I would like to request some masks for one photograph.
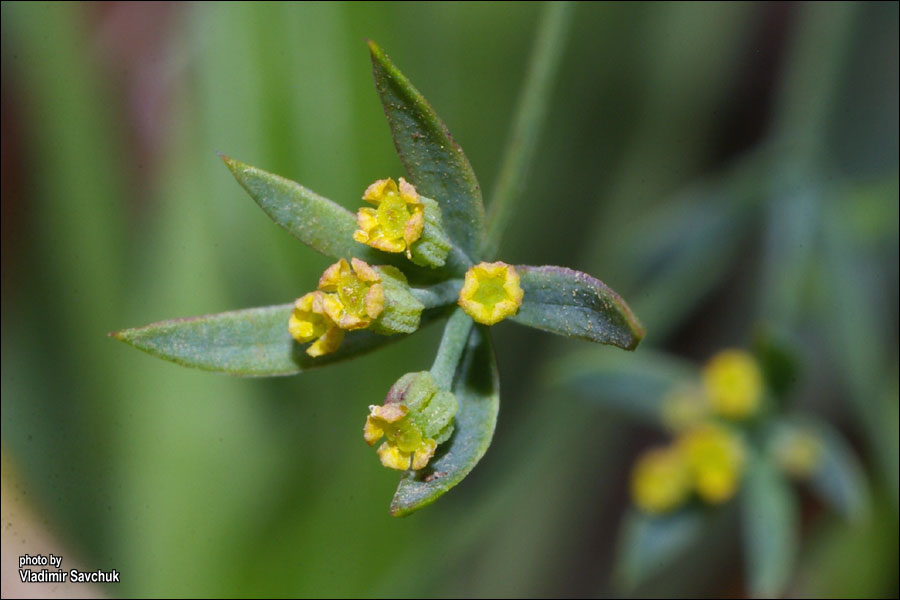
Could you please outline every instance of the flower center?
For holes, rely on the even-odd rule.
[[[405,226],[410,217],[410,213],[404,200],[396,194],[389,194],[384,197],[377,209],[377,219],[382,229],[384,236],[390,239],[395,239],[402,238]]]
[[[487,278],[480,281],[477,289],[473,295],[473,300],[492,310],[495,305],[500,302],[509,299],[509,295],[505,289],[505,278],[503,274],[499,274]]]
[[[342,275],[338,289],[338,294],[341,302],[347,312],[354,315],[362,315],[365,311],[365,298],[370,286],[352,274]]]

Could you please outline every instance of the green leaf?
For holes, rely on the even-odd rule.
[[[631,509],[625,518],[620,540],[619,575],[625,588],[631,590],[661,571],[698,540],[701,536],[706,520],[703,513],[694,505],[668,515],[652,516],[636,509]]]
[[[644,422],[660,425],[662,403],[666,395],[676,388],[698,379],[697,368],[692,364],[666,353],[652,350],[643,350],[638,353],[623,353],[609,348],[589,347],[581,351],[569,354],[551,364],[545,375],[547,383],[573,390],[590,401],[603,405]]]
[[[437,455],[427,468],[419,471],[407,471],[403,476],[391,504],[390,511],[393,516],[404,516],[430,504],[465,478],[481,459],[490,444],[496,424],[499,408],[499,378],[489,337],[484,327],[477,327],[472,329],[454,381],[452,390],[459,403],[454,435],[448,442],[439,447]]]
[[[406,169],[410,179],[420,194],[437,200],[441,208],[444,227],[452,241],[471,259],[477,260],[484,232],[484,209],[479,184],[466,156],[451,136],[447,128],[424,98],[390,60],[376,43],[368,41],[372,59],[375,84],[387,118],[398,154]]]
[[[412,264],[402,255],[382,252],[353,240],[352,236],[357,227],[356,216],[338,204],[317,194],[295,182],[246,164],[226,156],[221,157],[238,182],[273,221],[309,247],[329,257],[350,259],[356,257],[372,265],[391,265],[402,269],[410,280],[420,282],[439,279],[443,269],[427,269]],[[453,251],[448,259],[448,267],[452,266],[458,271],[461,267],[453,261],[454,255]]]
[[[745,570],[750,595],[756,597],[773,597],[781,595],[793,570],[798,541],[798,521],[796,499],[787,482],[771,462],[750,454],[742,487],[741,498]]]
[[[305,345],[297,343],[288,332],[287,325],[294,304],[284,304],[275,306],[253,308],[197,317],[164,321],[142,327],[113,332],[112,336],[152,355],[186,366],[244,376],[265,376],[290,375],[357,356],[404,337],[400,335],[382,336],[363,329],[348,332],[337,352],[313,359],[305,353]],[[420,327],[445,314],[440,308],[422,312]]]
[[[868,509],[869,502],[867,485],[863,470],[854,452],[840,434],[827,424],[818,420],[808,420],[808,425],[816,434],[822,444],[822,453],[820,466],[810,476],[810,485],[812,489],[821,500],[848,519],[857,520],[863,517]]]
[[[622,298],[602,282],[584,273],[563,267],[551,266],[516,266],[524,293],[523,303],[518,313],[512,320],[518,323],[564,336],[617,346],[629,350],[635,349],[644,335],[644,329]]]

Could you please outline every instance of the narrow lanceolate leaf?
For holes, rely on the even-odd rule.
[[[496,424],[499,407],[499,379],[492,348],[486,330],[476,327],[471,332],[466,349],[463,354],[452,390],[459,403],[454,435],[446,444],[439,447],[437,456],[427,468],[419,471],[406,471],[391,504],[390,513],[395,516],[403,516],[430,504],[465,478],[480,460],[490,444]]]
[[[668,515],[652,516],[635,509],[628,514],[623,525],[623,531],[620,541],[620,553],[619,574],[624,588],[631,590],[657,574],[668,566],[700,538],[705,521],[702,512],[696,507],[688,507]]]
[[[525,325],[569,337],[617,346],[632,351],[643,338],[644,329],[622,298],[602,282],[586,274],[568,268],[552,266],[516,266],[524,296],[522,305],[513,321]]]
[[[437,200],[441,208],[444,227],[453,243],[471,259],[477,261],[484,228],[484,211],[480,187],[469,162],[462,150],[452,138],[447,128],[425,99],[391,61],[378,45],[369,41],[376,87],[385,111],[398,154],[406,169],[410,179],[420,194]]]
[[[353,234],[357,227],[356,216],[338,204],[309,190],[300,184],[228,157],[222,156],[223,160],[235,178],[254,200],[273,221],[312,249],[332,258],[359,258],[372,265],[392,265],[402,269],[412,281],[427,281],[436,278],[438,270],[427,269],[413,265],[403,255],[382,252],[353,240]]]
[[[741,494],[741,505],[743,530],[745,571],[749,594],[755,597],[775,597],[781,595],[793,569],[797,546],[797,530],[798,526],[796,500],[787,482],[771,462],[753,455],[749,459]]]
[[[337,352],[314,358],[305,353],[305,345],[297,343],[288,333],[288,322],[294,304],[284,304],[196,317],[158,322],[142,327],[114,332],[112,336],[152,355],[186,366],[244,376],[263,376],[290,375],[357,356],[405,336],[385,336],[362,330],[348,332]],[[420,327],[444,314],[439,308],[423,311]]]

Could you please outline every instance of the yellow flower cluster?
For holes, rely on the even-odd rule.
[[[458,410],[458,403],[455,396],[450,392],[439,388],[433,376],[428,372],[417,372],[404,375],[390,389],[383,406],[371,406],[364,428],[364,439],[371,446],[384,436],[387,440],[376,450],[384,467],[401,470],[411,469],[418,470],[423,469],[433,456],[437,446],[447,440],[453,432],[453,420]]]
[[[632,472],[631,491],[635,504],[644,511],[653,514],[660,514],[672,511],[685,503],[694,491],[704,501],[711,504],[720,504],[732,498],[738,489],[743,470],[745,453],[742,440],[736,433],[723,426],[711,423],[704,423],[686,430],[669,446],[647,451],[637,462]]]
[[[414,186],[401,177],[398,184],[389,178],[376,181],[367,188],[362,199],[373,204],[376,208],[360,208],[357,214],[357,223],[359,228],[353,235],[354,240],[386,252],[396,253],[405,252],[408,258],[412,259],[411,245],[421,237],[425,223],[425,207]]]
[[[756,361],[749,353],[738,350],[725,350],[714,356],[705,366],[703,372],[703,382],[708,401],[712,409],[721,416],[731,419],[744,419],[755,415],[760,408],[763,390],[763,379]]]
[[[433,455],[437,445],[434,439],[424,438],[420,429],[408,417],[409,409],[403,405],[390,404],[382,406],[371,406],[364,430],[364,439],[371,446],[384,436],[388,440],[380,446],[377,452],[384,467],[401,470],[409,469],[418,470],[425,467]]]
[[[316,341],[306,349],[308,355],[315,357],[334,352],[338,349],[346,331],[368,327],[384,310],[385,294],[379,273],[362,260],[354,258],[349,264],[343,258],[327,268],[319,280],[318,289],[296,300],[288,325],[289,333],[300,343]]]
[[[664,400],[661,409],[661,420],[677,437],[669,447],[647,451],[638,461],[632,473],[631,490],[635,503],[646,512],[656,514],[668,512],[682,505],[694,492],[707,503],[718,504],[731,499],[738,490],[743,470],[745,452],[742,440],[735,431],[714,421],[718,418],[733,421],[751,418],[757,414],[762,405],[764,387],[761,372],[754,358],[746,352],[730,349],[718,353],[704,365],[700,384],[681,385],[672,390]],[[794,457],[798,463],[803,461],[802,450],[796,450]]]
[[[751,418],[757,414],[762,407],[764,386],[761,371],[752,355],[741,350],[729,349],[717,353],[703,367],[701,385],[687,384],[677,387],[664,399],[662,407],[662,420],[670,430],[677,432],[716,416],[735,421]]]

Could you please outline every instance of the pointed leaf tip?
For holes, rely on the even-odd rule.
[[[365,330],[349,331],[337,352],[319,357],[311,357],[305,353],[304,346],[295,342],[288,331],[288,322],[294,303],[240,310],[216,314],[158,322],[142,327],[118,331],[111,334],[117,339],[154,356],[185,366],[243,376],[273,376],[294,374],[357,356],[406,337],[402,335],[384,336]],[[446,310],[438,308],[424,311],[421,317],[420,328],[444,315]]]
[[[396,149],[411,181],[422,195],[436,200],[440,205],[444,226],[450,239],[465,255],[469,262],[477,258],[484,233],[484,210],[480,187],[468,160],[430,104],[374,41],[368,40],[372,60],[375,83],[389,125]]]
[[[440,269],[429,269],[410,265],[404,256],[385,253],[354,241],[353,235],[357,228],[356,215],[334,202],[293,181],[221,154],[223,161],[237,181],[273,221],[303,243],[326,256],[334,258],[358,258],[372,265],[390,265],[401,268],[411,282],[429,282],[442,277],[445,273]]]

